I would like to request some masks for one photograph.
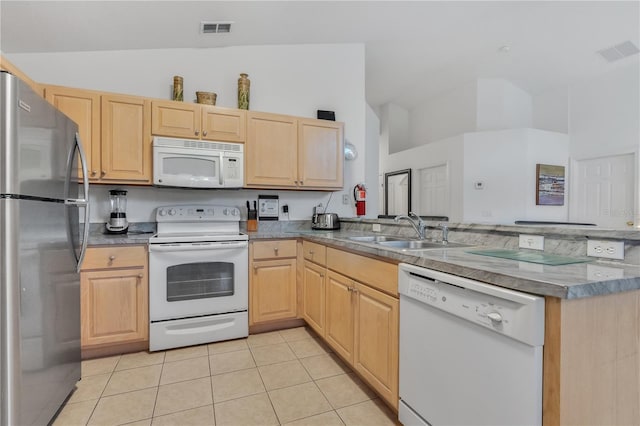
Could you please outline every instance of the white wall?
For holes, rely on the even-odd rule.
[[[569,89],[569,118],[570,154],[573,159],[583,159],[609,155],[622,154],[639,151],[640,137],[640,69],[637,55],[635,58],[626,59],[630,62],[596,78],[573,85]]]
[[[384,112],[387,116],[388,133],[389,143],[389,153],[395,153],[410,148],[411,146],[409,130],[409,111],[393,103],[389,103],[385,105]]]
[[[414,147],[476,130],[477,110],[477,82],[473,81],[451,91],[445,92],[428,100],[424,103],[416,106],[409,111],[409,133],[412,147]],[[392,147],[390,152],[395,152]]]
[[[495,130],[531,127],[532,119],[532,105],[531,96],[525,91],[516,86],[512,83],[503,79],[478,79],[477,84],[477,105],[476,126],[474,130],[482,131],[487,130]]]
[[[365,127],[364,46],[360,44],[318,45],[251,46],[205,49],[172,49],[55,53],[7,54],[7,58],[37,82],[143,96],[170,99],[173,75],[184,76],[185,101],[189,102],[195,98],[195,91],[213,91],[218,94],[217,105],[225,107],[236,107],[237,78],[242,71],[248,73],[251,81],[251,98],[250,109],[315,118],[317,109],[335,110],[337,120],[345,122],[345,136],[361,154],[365,153]],[[150,217],[153,206],[177,201],[188,203],[214,199],[223,204],[243,203],[253,191],[191,191],[131,188],[130,200],[133,209],[131,219]],[[349,194],[354,185],[365,180],[365,155],[361,155],[355,161],[345,162],[345,190],[335,194],[328,210],[345,217],[355,216],[353,204],[343,205],[341,201],[343,193]],[[321,202],[326,203],[329,194],[318,192],[278,191],[281,199],[290,199],[291,219],[309,219],[312,205]],[[96,185],[94,192],[95,205],[106,203],[105,193]],[[137,207],[134,198],[139,196],[147,200]],[[95,219],[102,217],[96,207]]]
[[[529,129],[511,129],[505,130],[464,134],[464,222],[512,224],[515,220],[536,220],[567,221],[568,198],[563,206],[536,206],[536,164],[565,165],[565,177],[568,177],[568,138],[565,134]],[[483,182],[483,189],[475,189],[475,182]]]
[[[376,218],[378,214],[382,214],[379,209],[380,192],[378,184],[379,166],[380,120],[373,109],[367,103],[366,108],[366,131],[365,144],[366,148],[364,153],[365,159],[365,183],[367,190],[367,194],[366,217],[372,218]],[[354,204],[353,198],[349,196],[349,203]]]
[[[568,134],[568,88],[564,87],[558,89],[548,90],[532,96],[532,127],[538,129]]]

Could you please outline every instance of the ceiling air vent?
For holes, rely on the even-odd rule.
[[[609,62],[613,62],[635,54],[639,53],[640,49],[630,41],[626,41],[612,47],[604,49],[597,51],[605,60]]]
[[[232,22],[212,21],[201,21],[201,33],[206,34],[230,33],[231,27]]]

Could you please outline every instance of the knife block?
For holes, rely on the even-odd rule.
[[[251,232],[253,231],[257,231],[258,229],[258,221],[255,219],[248,219],[247,222],[247,231]]]

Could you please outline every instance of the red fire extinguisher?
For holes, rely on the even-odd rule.
[[[364,184],[357,184],[354,188],[354,196],[357,216],[364,216],[366,213],[366,190]]]

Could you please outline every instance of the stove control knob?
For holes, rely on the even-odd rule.
[[[236,208],[232,209],[232,214],[233,216],[237,216],[239,212],[238,209],[234,209]]]
[[[174,209],[170,209],[168,212],[168,213],[170,216],[174,216],[176,214],[176,210]]]
[[[211,215],[214,215],[214,209],[208,209],[208,213]]]
[[[158,212],[159,216],[165,216],[166,214],[166,210],[162,209],[161,208]]]
[[[230,211],[229,209],[225,208],[223,212],[224,215],[227,216],[229,215]]]

